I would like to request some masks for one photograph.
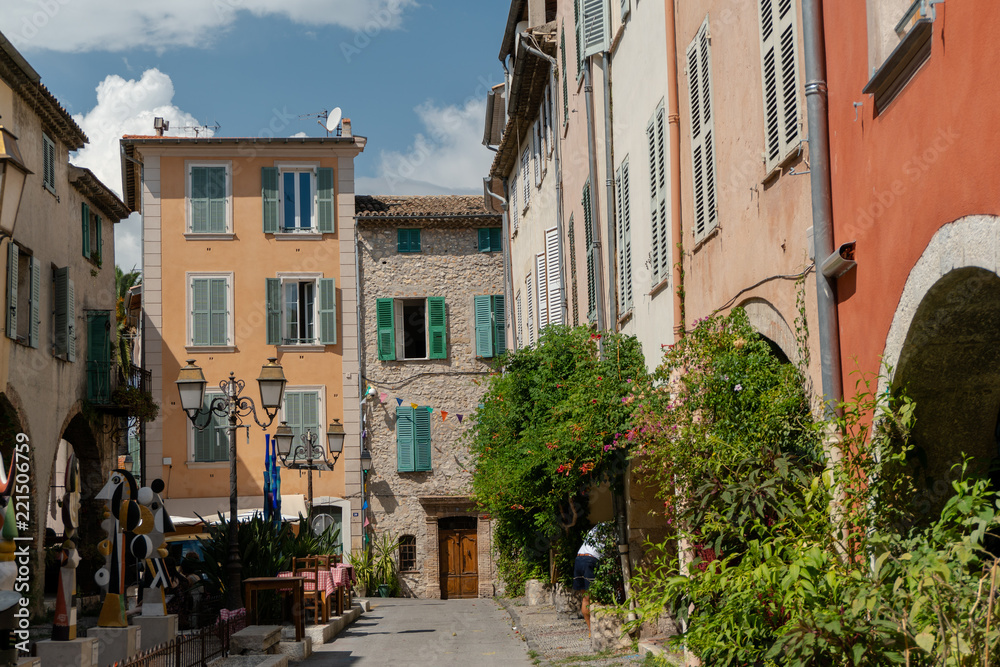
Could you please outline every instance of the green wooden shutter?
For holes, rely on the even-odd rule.
[[[87,316],[87,398],[92,402],[106,404],[110,402],[111,392],[111,351],[110,328],[110,313],[106,311],[89,311]]]
[[[474,300],[474,316],[475,324],[476,356],[486,358],[494,356],[493,337],[493,324],[491,314],[491,297],[487,295],[475,295]]]
[[[325,429],[320,430],[319,409],[319,396],[318,392],[301,392],[301,421],[300,432],[303,434],[310,430],[315,437],[315,443],[317,443],[325,449],[326,443]],[[300,438],[297,442],[301,442]]]
[[[336,298],[335,279],[319,279],[319,305],[320,343],[326,345],[335,345],[337,341]]]
[[[561,31],[561,57],[562,65],[561,72],[563,91],[563,117],[562,121],[564,125],[568,122],[569,105],[568,84],[569,74],[567,66],[567,51],[564,25]]]
[[[68,278],[68,273],[67,271],[66,292],[66,303],[67,331],[66,335],[67,345],[67,360],[74,363],[76,359],[77,339],[75,325],[75,295],[74,282]]]
[[[492,297],[493,305],[494,351],[496,356],[500,356],[506,352],[505,328],[505,299],[504,295],[495,295]]]
[[[432,470],[431,453],[431,443],[430,410],[425,406],[421,406],[413,413],[413,428],[414,436],[413,440],[414,466],[414,471],[428,471]]]
[[[381,360],[395,360],[395,354],[394,304],[391,298],[377,299],[376,309],[377,313],[377,336],[378,358]]]
[[[194,428],[194,460],[197,462],[207,462],[213,460],[211,442],[214,435],[215,427],[215,423],[214,415],[211,415],[207,427],[201,430]],[[207,410],[211,402],[212,396],[206,392],[203,401],[202,411]]]
[[[429,348],[429,359],[447,359],[447,330],[445,297],[427,297]]]
[[[266,343],[269,345],[277,345],[281,344],[281,283],[280,279],[274,278],[266,278]]]
[[[35,348],[39,348],[40,306],[40,295],[41,263],[33,257],[30,260],[31,287],[30,296],[31,307],[30,312],[29,335],[29,346]]]
[[[208,167],[192,167],[189,174],[190,182],[191,231],[197,233],[209,232],[209,222]]]
[[[103,265],[103,255],[102,232],[102,220],[100,216],[95,216],[96,222],[95,228],[96,230],[96,260],[99,266]]]
[[[409,472],[414,471],[414,412],[411,406],[398,406],[396,410],[396,418],[397,472]]]
[[[207,231],[215,233],[226,233],[226,200],[227,188],[226,179],[228,170],[224,167],[212,167],[207,169]]]
[[[319,168],[317,175],[318,217],[319,232],[324,233],[335,233],[334,186],[334,170],[330,168]]]
[[[17,321],[18,317],[17,308],[17,294],[19,250],[11,238],[8,247],[7,288],[7,300],[6,335],[12,339],[17,339]]]
[[[68,267],[62,267],[54,270],[54,293],[55,297],[54,312],[54,352],[56,356],[66,357],[68,349],[68,320],[67,309]]]
[[[278,169],[273,167],[261,167],[262,194],[263,220],[263,233],[276,233],[278,229],[280,216],[279,205],[279,176]]]
[[[588,307],[588,320],[593,321],[596,317],[596,262],[593,233],[591,187],[589,181],[584,185],[582,202],[584,213],[585,239],[586,240]]]
[[[88,203],[82,203],[82,253],[84,257],[89,258],[91,257],[90,233],[90,211]]]
[[[212,345],[225,345],[229,342],[227,329],[228,321],[226,290],[226,278],[214,278],[209,281],[209,300],[210,340]]]
[[[211,344],[211,326],[210,317],[211,313],[209,293],[209,279],[193,279],[192,284],[192,344],[196,346],[203,346]]]
[[[502,228],[490,228],[490,242],[491,250],[495,252],[502,252]]]
[[[479,252],[491,252],[490,235],[490,229],[486,228],[480,228],[478,231],[478,248]]]

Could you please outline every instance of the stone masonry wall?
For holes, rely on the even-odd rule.
[[[460,424],[456,415],[471,416],[477,407],[482,393],[481,383],[492,370],[491,360],[475,357],[473,296],[503,293],[503,266],[501,253],[479,253],[477,227],[435,224],[429,221],[374,222],[358,217],[360,270],[363,374],[367,383],[376,388],[376,399],[367,401],[363,410],[372,463],[368,489],[371,529],[416,536],[416,571],[403,573],[404,594],[416,597],[440,596],[436,516],[429,515],[419,498],[471,495],[471,480],[468,450],[461,438],[470,425],[469,418]],[[446,297],[448,358],[439,360],[379,361],[376,343],[376,300],[380,298],[418,298],[432,296]],[[395,424],[398,397],[404,406],[413,403],[434,408],[431,418],[432,472],[397,472]],[[492,594],[492,566],[489,550],[489,523],[480,519],[479,537],[480,595]],[[421,227],[421,253],[397,253],[397,227]],[[470,504],[449,514],[477,516]],[[499,217],[495,223],[476,222],[480,226],[499,226]],[[384,402],[378,398],[383,392],[388,395]],[[450,414],[442,421],[441,409]]]

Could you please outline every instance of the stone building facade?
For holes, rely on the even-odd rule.
[[[373,460],[367,479],[366,540],[386,532],[403,538],[399,562],[404,595],[423,598],[492,597],[494,585],[490,518],[478,512],[472,500],[468,450],[462,438],[479,403],[483,381],[494,370],[496,357],[505,349],[502,253],[500,249],[501,216],[485,209],[481,196],[398,197],[358,196],[356,202],[360,297],[360,343],[363,380],[370,389],[363,403],[363,438]]]

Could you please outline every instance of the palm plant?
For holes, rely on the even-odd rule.
[[[132,363],[132,347],[129,341],[129,334],[133,333],[133,327],[129,325],[127,316],[126,301],[130,289],[141,283],[141,272],[134,267],[131,271],[125,272],[116,264],[115,269],[116,303],[116,346],[120,363],[123,369]]]

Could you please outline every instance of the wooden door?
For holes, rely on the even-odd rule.
[[[478,566],[477,533],[475,529],[439,530],[439,555],[442,599],[478,598]]]

